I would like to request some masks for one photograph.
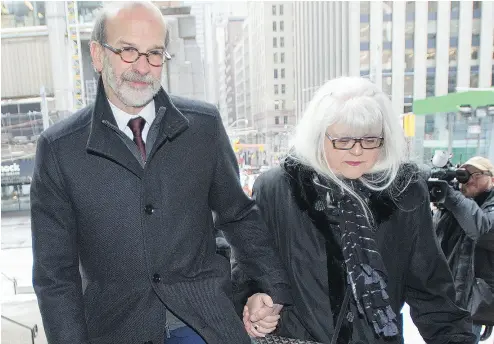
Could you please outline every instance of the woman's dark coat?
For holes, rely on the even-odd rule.
[[[409,304],[413,320],[427,344],[458,343],[475,343],[471,333],[471,321],[467,312],[457,307],[453,302],[455,294],[452,276],[444,256],[437,244],[434,236],[427,185],[423,179],[415,178],[395,203],[384,193],[375,193],[371,196],[370,207],[377,222],[376,240],[388,274],[387,292],[389,293],[390,303],[400,322],[398,328],[402,330],[402,318],[400,312],[405,302]],[[294,305],[282,312],[278,334],[286,337],[315,340],[324,343],[330,343],[334,328],[328,289],[328,271],[325,241],[321,232],[327,224],[327,219],[315,216],[313,209],[315,192],[311,180],[299,170],[288,172],[280,166],[260,175],[254,186],[253,195],[272,234],[289,274],[293,293]],[[375,337],[374,332],[364,319],[359,316],[352,299],[351,310],[355,314],[351,344],[364,343],[403,343],[402,335],[385,339]],[[245,280],[240,270],[234,269],[235,284],[239,293],[246,291],[242,287],[249,284],[251,293],[259,289]]]

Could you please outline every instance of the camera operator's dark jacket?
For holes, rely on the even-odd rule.
[[[494,325],[494,303],[492,299],[494,292],[494,188],[489,192],[485,193],[474,200],[466,198],[458,191],[448,190],[444,204],[444,208],[436,212],[434,216],[434,223],[439,242],[447,258],[455,280],[457,302],[463,307],[471,311],[475,323]],[[479,301],[484,303],[478,308]]]

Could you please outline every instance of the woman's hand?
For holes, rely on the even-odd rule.
[[[279,314],[284,306],[278,304],[274,304],[270,296],[263,293],[258,293],[251,296],[244,307],[243,314],[243,320],[245,328],[249,335],[253,337],[264,337],[275,330],[280,318]]]

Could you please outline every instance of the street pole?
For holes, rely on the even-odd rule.
[[[447,117],[448,135],[448,154],[450,154],[451,155],[453,151],[453,122],[452,118],[454,115],[454,113],[447,113]]]
[[[44,86],[42,86],[40,90],[41,102],[42,119],[43,123],[43,130],[44,130],[48,129],[49,125],[49,120],[48,107],[46,94],[46,90]]]
[[[478,133],[477,146],[476,155],[479,156],[481,155],[480,143],[481,141],[481,131],[480,129]],[[479,118],[479,122],[478,125],[481,129],[482,125],[482,118]]]

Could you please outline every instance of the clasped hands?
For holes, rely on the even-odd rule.
[[[280,313],[284,305],[274,304],[272,298],[268,295],[264,293],[256,293],[249,298],[243,310],[243,320],[246,331],[252,337],[264,337],[275,330],[278,324],[280,317]]]

